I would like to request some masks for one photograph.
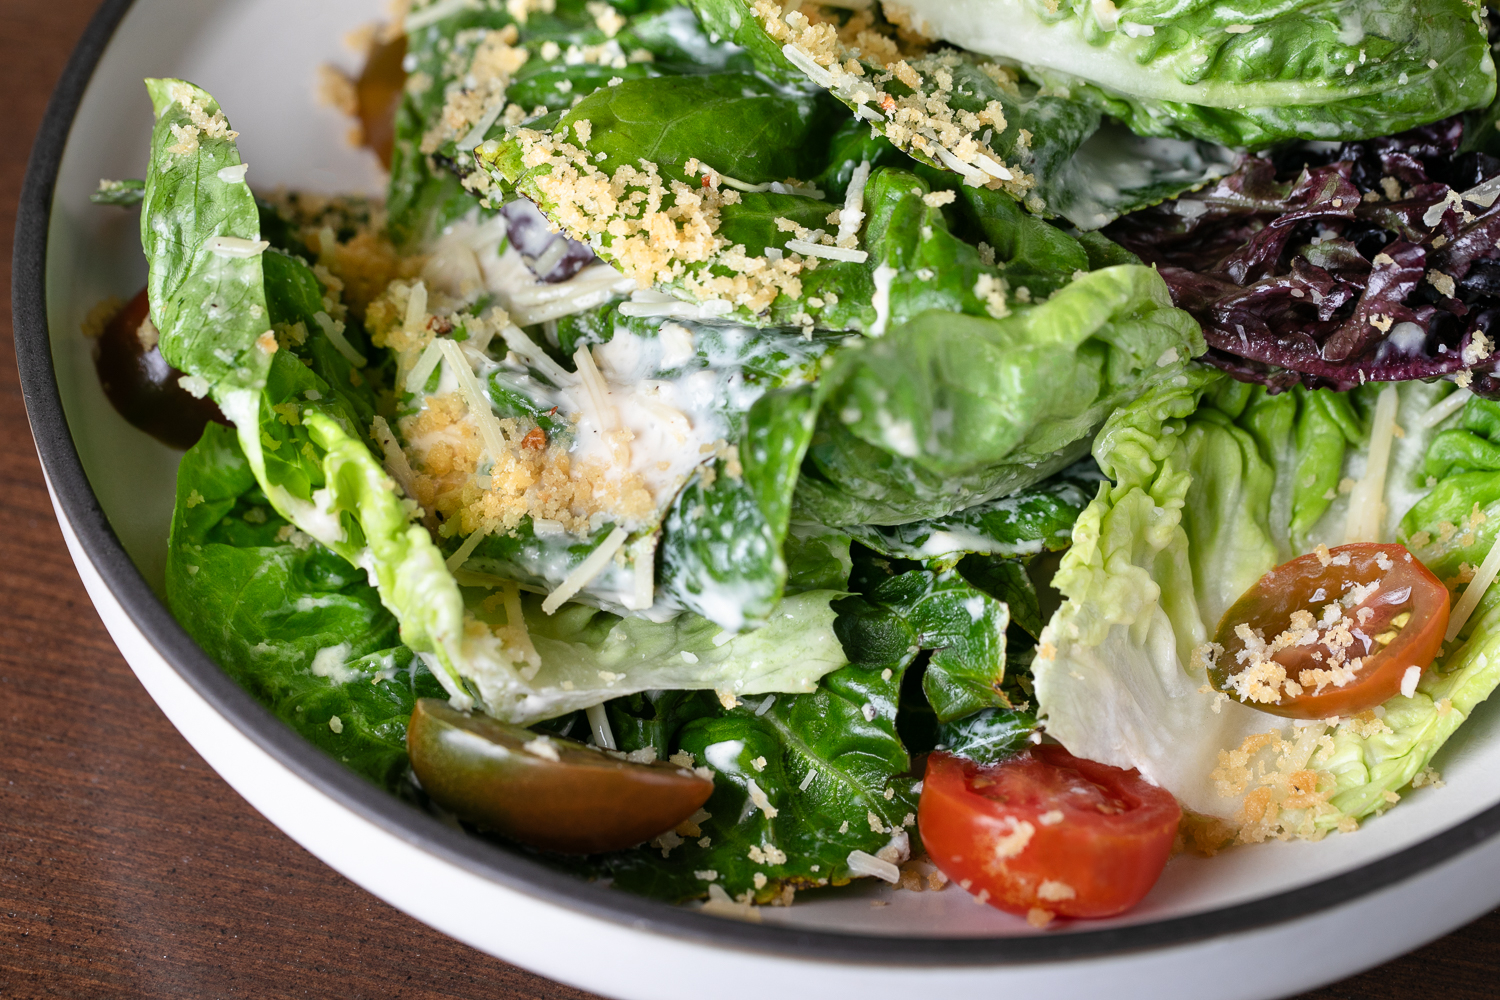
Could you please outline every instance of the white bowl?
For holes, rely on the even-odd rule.
[[[1500,740],[1494,707],[1482,708],[1437,759],[1447,785],[1411,793],[1406,803],[1352,835],[1234,850],[1212,859],[1178,856],[1143,904],[1123,918],[1034,929],[955,890],[918,894],[867,884],[803,895],[791,909],[766,909],[760,926],[720,919],[589,884],[457,831],[380,791],[295,735],[219,670],[176,623],[159,598],[177,455],[119,419],[99,389],[79,322],[91,305],[109,294],[127,298],[145,282],[135,213],[92,206],[87,199],[99,178],[142,176],[152,114],[140,79],[166,75],[190,78],[215,94],[238,130],[253,185],[378,192],[382,178],[368,156],[345,145],[346,123],[312,98],[315,67],[325,61],[354,62],[338,41],[346,31],[381,14],[378,0],[106,0],[59,82],[34,148],[18,219],[14,269],[16,346],[30,419],[64,535],[88,591],[126,659],[173,724],[233,787],[292,838],[352,880],[428,924],[495,956],[583,988],[622,998],[762,997],[769,987],[786,998],[902,995],[1070,997],[1257,998],[1285,995],[1335,980],[1442,935],[1500,902]]]

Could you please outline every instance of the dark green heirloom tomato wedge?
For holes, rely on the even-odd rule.
[[[713,792],[713,782],[685,768],[664,762],[641,764],[620,759],[575,741],[541,734],[482,715],[461,712],[440,699],[419,699],[408,726],[407,743],[412,767],[428,796],[460,817],[528,845],[560,853],[589,854],[628,848],[672,829],[694,814]]]
[[[101,386],[115,408],[127,421],[171,447],[185,451],[201,437],[208,421],[228,423],[211,399],[194,397],[179,384],[184,373],[170,366],[159,353],[156,328],[144,322],[149,318],[149,302],[144,288],[114,316],[103,329],[94,346],[94,360]]]

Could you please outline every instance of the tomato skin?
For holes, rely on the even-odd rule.
[[[1071,918],[1103,918],[1123,913],[1140,901],[1157,881],[1171,852],[1182,813],[1174,796],[1131,771],[1075,757],[1058,745],[1037,746],[997,764],[985,765],[938,751],[928,757],[918,814],[919,832],[930,858],[949,878],[999,909],[1025,915],[1035,908]]]
[[[1382,704],[1399,693],[1407,670],[1414,665],[1425,671],[1439,653],[1449,620],[1450,596],[1446,587],[1401,544],[1354,543],[1330,549],[1326,566],[1318,553],[1303,555],[1269,571],[1224,613],[1213,640],[1225,649],[1208,672],[1212,687],[1256,709],[1282,717],[1308,719],[1355,715]],[[1331,685],[1293,695],[1283,688],[1278,702],[1245,698],[1228,681],[1240,667],[1235,656],[1246,646],[1235,630],[1241,623],[1261,631],[1267,641],[1287,629],[1294,610],[1309,610],[1318,618],[1323,607],[1341,594],[1345,580],[1367,583],[1378,579],[1381,587],[1366,601],[1348,608],[1346,614],[1352,619],[1367,606],[1373,615],[1358,629],[1369,637],[1381,634],[1401,612],[1410,612],[1410,619],[1386,645],[1366,654],[1362,643],[1351,647],[1348,656],[1361,656],[1363,663],[1354,680],[1341,687]],[[1311,659],[1312,652],[1327,654],[1327,646],[1318,644],[1294,646],[1275,653],[1274,660],[1285,667],[1289,680],[1297,680],[1303,670],[1323,667],[1327,663]],[[1411,595],[1403,602],[1388,605],[1383,598],[1409,586]],[[1328,596],[1314,602],[1311,597],[1320,587]],[[1389,569],[1381,569],[1376,560],[1383,555],[1389,562]],[[1348,565],[1332,565],[1332,560],[1348,556]]]

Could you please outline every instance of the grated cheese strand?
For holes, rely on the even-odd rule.
[[[1431,407],[1413,422],[1414,429],[1423,430],[1434,427],[1462,408],[1473,395],[1471,389],[1459,388]]]
[[[482,389],[458,343],[447,339],[440,339],[436,341],[457,378],[459,389],[470,414],[474,419],[485,447],[493,461],[499,461],[509,451],[498,420],[494,413],[489,399]]]
[[[548,596],[543,602],[542,609],[548,615],[554,614],[559,607],[577,593],[602,571],[625,542],[627,534],[624,528],[617,526],[594,551],[567,576]]]
[[[205,241],[204,248],[219,256],[234,258],[248,258],[257,256],[270,246],[269,242],[264,240],[251,240],[229,236],[214,236]]]
[[[845,202],[839,218],[839,228],[836,241],[839,246],[852,248],[857,245],[857,236],[865,217],[864,206],[864,195],[871,169],[870,160],[862,160],[859,166],[852,172],[849,184],[846,190]]]
[[[654,604],[654,557],[656,549],[656,535],[646,535],[635,547],[634,560],[634,585],[630,610],[647,610]]]
[[[519,357],[528,365],[542,374],[557,387],[565,387],[576,383],[576,377],[564,369],[554,361],[518,327],[513,324],[508,324],[501,331],[501,335],[509,349]]]
[[[900,882],[900,870],[896,865],[860,850],[852,850],[847,857],[847,864],[850,874],[856,876],[873,876],[893,884]]]
[[[1344,544],[1359,542],[1379,542],[1383,527],[1384,516],[1384,498],[1388,468],[1394,433],[1399,398],[1396,386],[1390,385],[1380,391],[1373,420],[1366,472],[1351,494]]]
[[[830,72],[819,64],[806,52],[794,44],[787,43],[783,46],[782,53],[793,65],[804,73],[811,80],[820,87],[829,88],[833,86],[833,78]]]
[[[785,250],[807,256],[847,262],[864,263],[868,257],[868,251],[816,244],[794,238],[786,241]]]
[[[344,335],[344,323],[334,320],[324,310],[314,314],[314,319],[338,352],[355,367],[362,368],[367,365],[367,359],[354,348]]]
[[[608,384],[598,370],[589,347],[585,345],[579,347],[574,356],[577,373],[584,391],[584,407],[586,415],[592,418],[600,429],[603,437],[610,447],[616,465],[627,469],[631,463],[631,452],[628,442],[631,435],[622,426],[618,411],[609,398]]]
[[[585,400],[595,412],[588,414],[605,433],[613,431],[618,427],[617,414],[608,399],[608,386],[598,370],[589,347],[584,345],[578,348],[573,357],[577,373],[585,395]]]
[[[498,118],[506,103],[502,96],[491,101],[488,107],[470,131],[458,141],[457,146],[458,151],[470,151],[483,142],[486,134]]]
[[[424,282],[418,280],[410,289],[407,308],[404,318],[403,327],[407,332],[418,333],[426,328],[428,293]]]
[[[503,604],[507,619],[507,625],[515,642],[522,654],[521,659],[531,665],[521,669],[520,673],[525,680],[529,681],[533,679],[540,668],[540,659],[526,625],[520,597],[520,587],[516,581],[506,580],[501,585]]]
[[[409,373],[405,383],[405,387],[407,392],[419,395],[423,393],[428,380],[442,359],[442,350],[438,342],[434,340],[424,349],[416,364]]]
[[[487,526],[472,532],[464,541],[445,561],[448,570],[452,572],[462,567],[477,546],[490,533]]]
[[[1450,642],[1454,640],[1500,572],[1500,535],[1497,535],[1484,559],[1453,610],[1445,637],[1445,641]]]
[[[606,303],[618,295],[626,294],[637,286],[634,278],[625,276],[607,263],[599,263],[585,268],[566,281],[554,283],[539,283],[516,289],[508,294],[510,311],[515,322],[529,326],[587,310]],[[556,245],[567,246],[559,241]]]
[[[397,482],[408,497],[415,497],[414,487],[415,473],[384,417],[376,415],[372,422],[372,434],[379,445],[385,458],[384,466]]]
[[[604,749],[616,750],[616,744],[603,703],[587,707],[586,715],[594,735],[596,744]]]

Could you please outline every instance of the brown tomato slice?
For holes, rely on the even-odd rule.
[[[540,734],[481,715],[462,712],[439,699],[420,699],[411,718],[406,739],[412,766],[424,789],[434,800],[464,819],[526,844],[560,853],[585,854],[628,848],[672,829],[701,808],[713,790],[713,782],[685,768],[665,762],[641,764],[618,759],[575,741]]]
[[[1298,557],[1268,572],[1230,607],[1218,625],[1214,640],[1222,649],[1208,670],[1212,687],[1250,706],[1283,717],[1311,719],[1353,715],[1379,705],[1401,692],[1410,669],[1425,670],[1439,653],[1449,616],[1449,590],[1400,544],[1355,543]]]

